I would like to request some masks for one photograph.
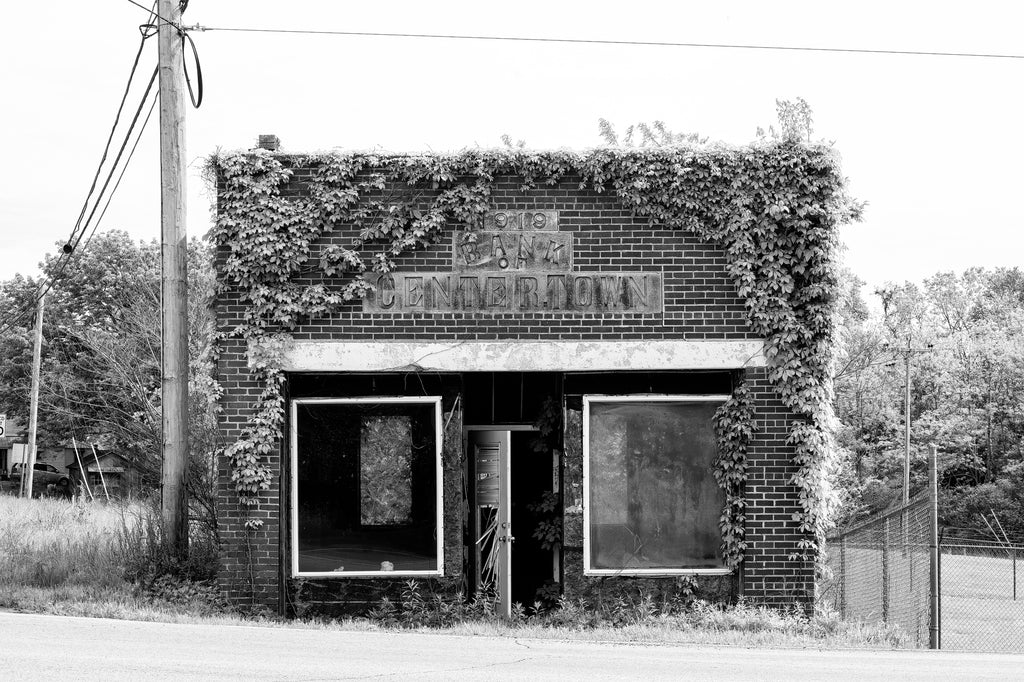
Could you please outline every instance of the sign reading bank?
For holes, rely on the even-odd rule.
[[[368,278],[374,289],[364,300],[364,312],[519,312],[660,313],[663,307],[663,285],[661,272],[576,272],[573,267],[573,235],[558,231],[557,211],[520,213],[492,212],[485,216],[484,224],[487,229],[457,233],[453,238],[451,272],[381,273]]]

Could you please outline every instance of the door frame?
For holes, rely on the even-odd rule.
[[[499,474],[505,476],[504,483],[499,479],[500,490],[504,490],[503,501],[508,508],[503,513],[508,515],[508,527],[498,529],[498,534],[514,536],[514,531],[511,527],[511,501],[513,492],[511,486],[511,472],[512,444],[511,433],[516,432],[538,432],[539,428],[530,424],[473,424],[463,426],[463,449],[467,471],[471,461],[475,468],[475,454],[470,447],[470,433],[475,432],[498,432],[507,434],[508,444],[505,463],[501,463]],[[499,583],[498,589],[500,613],[506,617],[511,617],[511,568],[512,542],[507,541],[498,546],[503,555],[499,558],[499,564],[504,566],[504,570],[500,570],[498,576]],[[475,545],[478,539],[476,499],[476,478],[470,479],[467,474],[467,480],[472,480],[472,488],[467,491],[472,533],[472,541]],[[476,560],[474,568],[474,583],[479,580],[480,562]]]

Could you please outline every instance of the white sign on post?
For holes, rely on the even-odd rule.
[[[0,437],[4,437],[6,430],[6,414],[0,414]]]

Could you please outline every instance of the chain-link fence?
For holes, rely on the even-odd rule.
[[[933,599],[931,549],[935,521],[931,496],[926,492],[905,505],[865,521],[829,539],[827,547],[829,576],[820,587],[819,598],[839,612],[844,621],[880,622],[898,626],[907,634],[909,645],[921,648],[930,647],[930,628],[937,628],[937,600]]]
[[[949,649],[1023,652],[1024,649],[1024,566],[1024,544],[1009,538],[998,541],[981,537],[981,532],[968,529],[953,529],[942,534],[941,549],[942,647]]]
[[[1024,652],[1024,539],[1006,535],[993,512],[994,522],[983,529],[938,528],[934,469],[931,488],[900,507],[880,514],[829,538],[827,546],[828,570],[819,587],[819,601],[839,612],[844,620],[893,624],[906,632],[909,647]]]

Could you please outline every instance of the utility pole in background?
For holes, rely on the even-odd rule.
[[[937,447],[931,443],[929,450],[928,476],[929,502],[929,632],[929,649],[941,649],[941,582],[940,578],[941,564],[941,549],[939,545],[938,522]]]
[[[930,352],[933,350],[933,343],[921,348],[912,348],[911,337],[908,333],[906,348],[893,348],[894,353],[903,357],[905,373],[904,412],[905,421],[903,495],[902,500],[904,506],[909,503],[910,470],[910,444],[911,422],[910,418],[911,406],[911,397],[910,360],[912,355]]]
[[[164,542],[178,555],[187,553],[188,532],[185,478],[188,453],[188,425],[187,264],[187,243],[185,217],[185,186],[186,182],[183,71],[183,35],[181,31],[181,8],[179,0],[158,0],[158,20],[160,121],[162,305],[161,364],[162,386],[162,526]]]
[[[38,413],[39,389],[41,370],[41,355],[43,320],[46,294],[44,293],[39,297],[37,310],[31,382],[29,433],[27,460],[23,465],[21,476],[21,491],[22,497],[31,498],[34,484],[34,468],[36,460],[37,439],[38,433]]]

